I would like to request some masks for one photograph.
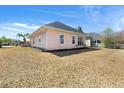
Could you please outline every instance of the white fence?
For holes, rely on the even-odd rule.
[[[112,44],[111,43],[110,48],[119,48],[124,49],[124,44]]]

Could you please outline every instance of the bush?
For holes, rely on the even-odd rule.
[[[2,48],[2,41],[0,41],[0,48]]]
[[[119,45],[118,47],[117,45],[116,49],[120,49]]]

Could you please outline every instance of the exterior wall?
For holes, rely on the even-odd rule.
[[[85,37],[81,35],[81,36],[77,34],[67,32],[54,30],[47,30],[47,50],[53,50],[66,49],[70,49],[75,48],[84,47],[84,45],[78,46],[77,47],[78,43],[78,36],[83,37],[83,41],[85,45]],[[62,44],[60,44],[60,35],[64,35],[64,43]],[[75,36],[75,44],[72,44],[72,36]]]
[[[99,41],[101,41],[101,43],[98,43],[98,40],[95,40],[93,41],[92,39],[91,43],[93,47],[97,47],[102,46],[103,43],[102,42],[100,39]]]
[[[86,42],[85,43],[86,47],[91,47],[91,41],[92,40],[88,39],[84,41]]]
[[[39,34],[30,38],[31,44],[32,47],[43,48],[41,49],[46,49],[46,32],[43,32]],[[34,39],[34,43],[33,45],[33,41]],[[40,38],[40,42],[39,40]]]

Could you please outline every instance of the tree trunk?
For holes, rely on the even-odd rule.
[[[23,38],[24,44],[26,44],[26,38]]]

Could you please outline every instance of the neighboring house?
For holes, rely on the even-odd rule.
[[[91,37],[91,46],[101,46],[102,44],[102,36],[100,34],[96,33],[89,33],[88,36]]]
[[[53,22],[45,25],[41,27],[36,31],[32,33],[29,37],[30,38],[31,46],[34,47],[41,48],[47,50],[53,50],[66,49],[81,48],[85,47],[86,37],[84,33],[82,32],[77,32],[77,30],[76,29],[66,25],[60,22],[56,22],[58,21],[54,22]]]
[[[92,41],[91,37],[87,36],[86,37],[85,43],[86,47],[91,47],[91,39]]]

